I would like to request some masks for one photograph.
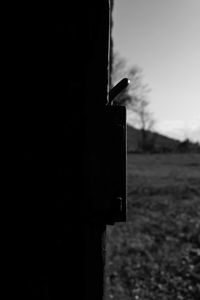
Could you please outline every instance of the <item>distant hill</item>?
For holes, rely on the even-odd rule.
[[[165,136],[155,132],[147,131],[148,140],[152,145],[153,143],[153,148],[155,152],[200,152],[200,147],[198,144],[187,141],[181,142],[178,140],[171,138]],[[142,150],[141,145],[142,137],[141,130],[135,128],[129,125],[127,125],[127,151],[130,152],[141,152]]]

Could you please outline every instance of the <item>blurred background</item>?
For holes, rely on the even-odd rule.
[[[115,99],[116,104],[127,106],[127,151],[128,161],[127,178],[128,214],[126,223],[117,223],[113,226],[108,226],[107,243],[106,286],[105,299],[126,300],[132,299],[143,300],[189,300],[200,299],[200,120],[200,0],[112,0],[112,27],[111,86],[115,85],[120,79],[126,76],[130,78],[131,86]]]
[[[150,90],[148,94],[149,108],[153,113],[156,122],[154,128],[158,132],[180,140],[189,139],[193,141],[200,141],[200,84],[199,80],[200,76],[200,2],[197,0],[171,0],[167,1],[163,0],[115,0],[113,12],[113,29],[112,33],[114,46],[113,50],[118,59],[124,60],[124,69],[129,69],[135,66],[139,67],[142,72],[142,80],[143,84],[147,84]],[[128,120],[129,124],[134,124],[134,116],[129,113]]]

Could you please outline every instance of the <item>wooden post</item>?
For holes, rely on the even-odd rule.
[[[87,168],[88,149],[92,146],[93,135],[101,128],[101,109],[107,102],[108,86],[109,28],[109,0],[100,1],[73,1],[69,4],[34,8],[26,6],[24,14],[16,14],[13,42],[16,46],[14,52],[15,72],[15,98],[19,100],[15,108],[15,117],[12,121],[16,128],[19,150],[23,157],[19,162],[15,193],[18,200],[16,205],[12,207],[13,213],[11,219],[13,251],[9,294],[13,294],[21,299],[74,299],[103,300],[105,244],[106,224],[104,220],[91,218],[92,208],[91,199],[88,199],[88,186],[84,180],[85,172]]]

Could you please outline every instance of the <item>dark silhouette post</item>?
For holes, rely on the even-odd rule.
[[[119,140],[125,141],[124,131],[125,113],[123,109],[108,107],[109,71],[109,19],[110,13],[109,0],[99,1],[73,1],[69,4],[60,5],[55,3],[44,7],[28,4],[24,7],[16,7],[13,17],[9,20],[12,34],[8,34],[11,42],[9,58],[11,62],[10,72],[14,78],[11,84],[13,95],[10,99],[9,120],[16,139],[13,149],[15,160],[10,172],[14,178],[10,184],[10,202],[7,222],[10,231],[9,238],[10,245],[8,275],[9,280],[8,296],[12,299],[73,299],[102,300],[103,296],[106,224],[112,224],[116,221],[125,219],[125,174],[124,170],[125,156],[125,149]]]

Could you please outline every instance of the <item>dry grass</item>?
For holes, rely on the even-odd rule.
[[[119,223],[112,226],[108,226],[107,245],[106,294],[106,299],[123,300],[135,299],[140,300],[181,300],[200,299],[200,154],[160,154],[154,155],[130,154],[128,158],[128,223]]]

